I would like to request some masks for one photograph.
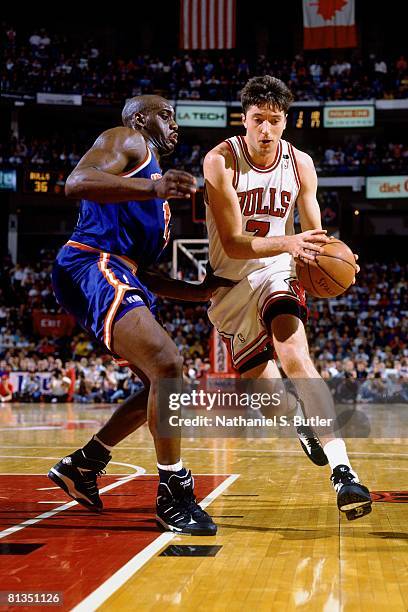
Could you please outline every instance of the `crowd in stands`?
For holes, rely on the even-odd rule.
[[[308,151],[314,160],[317,172],[320,176],[329,175],[374,175],[380,172],[388,174],[408,173],[408,145],[396,142],[383,144],[372,139],[364,139],[360,138],[344,142],[340,145],[327,148],[320,146],[314,150],[309,146]],[[16,138],[12,134],[7,142],[0,143],[0,163],[8,166],[19,167],[26,165],[31,167],[59,169],[65,170],[68,174],[77,163],[92,141],[75,143],[64,137],[56,136],[52,139],[40,138]],[[202,177],[202,170],[203,162],[207,149],[199,144],[180,143],[170,158],[163,158],[163,169],[176,168],[187,171],[198,177]]]
[[[387,174],[406,173],[408,169],[408,145],[400,143],[392,143],[382,144],[374,140],[365,141],[359,140],[346,142],[339,146],[335,146],[315,151],[309,151],[315,162],[317,173],[321,175],[359,175],[364,176],[377,174],[383,172]]]
[[[314,149],[309,145],[307,151],[314,161],[318,175],[374,175],[381,171],[387,174],[408,173],[408,145],[396,142],[384,144],[373,139],[360,139],[346,140],[340,145],[327,148],[320,146]],[[202,166],[207,150],[198,144],[192,145],[181,143],[177,148],[172,156],[165,160],[165,164],[190,172],[196,176],[202,175]]]
[[[9,256],[2,262],[0,277],[0,401],[43,401],[112,402],[121,401],[141,388],[141,381],[129,369],[119,367],[102,348],[77,327],[70,337],[54,338],[35,335],[32,316],[34,309],[56,313],[59,309],[53,296],[50,280],[53,253],[44,251],[36,264],[13,264]],[[356,284],[345,295],[329,300],[313,300],[310,304],[310,316],[308,330],[311,354],[322,376],[338,385],[354,399],[364,402],[380,401],[386,397],[399,401],[408,401],[408,267],[395,262],[391,264],[367,263],[363,265]],[[192,382],[200,378],[210,369],[209,350],[210,323],[207,318],[206,305],[163,301],[160,309],[161,319],[184,358],[184,375],[186,381]],[[10,389],[10,378],[18,372],[25,372],[18,389]],[[358,391],[349,391],[347,385],[354,381],[359,383]]]
[[[57,136],[51,139],[45,138],[29,138],[23,137],[17,138],[15,135],[11,134],[8,140],[0,143],[0,163],[8,166],[19,167],[25,165],[38,168],[43,167],[50,169],[65,169],[69,171],[76,165],[85,151],[86,144],[81,145],[81,143],[69,142],[66,136],[63,137]]]
[[[408,324],[408,268],[395,262],[391,264],[366,263],[358,276],[358,282],[343,295],[333,299],[314,302],[308,327],[311,354],[323,378],[330,380],[337,387],[339,382],[345,388],[352,380],[361,383],[357,389],[355,385],[350,386],[351,398],[357,393],[360,400],[366,402],[380,401],[385,398],[393,397],[402,401],[408,401],[408,346],[407,342]]]
[[[272,74],[287,83],[298,100],[347,100],[408,98],[408,63],[404,54],[397,57],[370,57],[324,61],[320,58],[298,55],[290,59],[272,59],[262,55],[252,61],[233,52],[200,52],[188,53],[182,52],[172,57],[157,57],[153,55],[136,55],[132,57],[113,57],[100,48],[91,40],[81,48],[75,47],[69,39],[43,30],[34,32],[26,38],[18,33],[13,27],[5,25],[5,60],[2,72],[2,89],[5,94],[34,94],[41,92],[81,94],[87,102],[122,103],[126,97],[142,94],[159,93],[171,99],[212,100],[238,101],[243,84],[254,75]]]
[[[18,391],[14,390],[13,399],[23,401],[62,401],[68,398],[81,402],[95,401],[100,402],[121,400],[142,386],[140,380],[126,368],[119,368],[97,342],[93,342],[80,328],[76,328],[72,337],[37,336],[34,332],[33,311],[56,313],[61,311],[53,296],[50,276],[54,254],[44,251],[37,264],[13,265],[8,256],[2,263],[0,274],[0,375],[2,384],[6,384],[12,372],[27,372]],[[186,380],[193,380],[209,369],[209,343],[210,325],[206,315],[206,305],[170,303],[162,300],[160,315],[164,325],[173,338],[185,362],[184,371]],[[0,401],[10,401],[9,394],[0,386]],[[75,383],[71,389],[72,379]]]

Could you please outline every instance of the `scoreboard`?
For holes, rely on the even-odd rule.
[[[312,129],[323,128],[323,113],[321,107],[306,106],[304,107],[294,107],[289,109],[288,118],[288,125],[297,129]],[[228,125],[232,127],[242,127],[241,111],[234,108],[230,108]]]
[[[352,104],[329,103],[324,105],[310,104],[301,105],[297,103],[289,109],[288,116],[288,126],[301,130],[305,129],[336,128],[353,128],[358,127],[365,128],[376,126],[375,113],[375,105],[366,103],[356,104]],[[241,111],[235,106],[229,109],[228,124],[231,127],[242,127]]]
[[[288,120],[290,124],[293,127],[297,129],[314,129],[323,127],[323,121],[322,112],[321,108],[305,107],[307,108],[294,108],[289,111],[289,115]]]
[[[24,193],[64,195],[64,186],[66,178],[66,171],[57,171],[51,170],[47,171],[37,170],[30,170],[28,169],[24,171],[23,188]]]

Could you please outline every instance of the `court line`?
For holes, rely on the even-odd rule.
[[[80,603],[71,610],[71,612],[89,612],[89,610],[95,610],[117,591],[124,584],[146,563],[178,534],[166,532],[162,534],[155,540],[140,552],[138,553],[101,585]],[[231,474],[224,482],[219,485],[199,503],[204,508],[210,504],[238,478],[241,474]]]
[[[140,476],[147,476],[158,477],[158,472],[152,473],[143,472],[143,473],[134,474],[114,473],[107,473],[106,476],[111,477],[124,477],[121,480],[132,477],[135,475]],[[1,471],[0,476],[46,476],[46,472],[38,473],[21,472],[3,473]],[[194,472],[193,476],[230,476],[230,473],[222,473],[217,471],[216,473],[200,473]],[[60,487],[51,487],[48,489],[60,489]],[[35,489],[38,490],[43,490],[41,489]]]
[[[30,426],[14,427],[0,428],[0,432],[19,431],[40,431],[57,430],[61,430],[63,429],[63,425],[59,425],[57,426]]]
[[[246,452],[257,453],[266,453],[282,455],[302,455],[305,453],[301,450],[256,449],[251,447],[243,448],[228,449],[238,453]],[[391,447],[389,452],[384,452],[368,451],[364,452],[360,451],[348,451],[348,455],[353,456],[362,456],[373,455],[390,459],[392,459],[394,455],[400,458],[408,457],[408,453],[391,452],[392,448]],[[71,446],[4,446],[0,445],[0,449],[16,449],[20,448],[25,449],[31,448],[38,449],[55,449],[59,448],[64,449],[71,449]],[[183,447],[183,451],[211,452],[226,451],[225,447],[216,448],[200,447]],[[155,449],[151,447],[124,447],[120,448],[115,448],[115,451],[133,450],[148,451],[155,452]],[[1,456],[0,458],[14,458],[13,454],[12,455]],[[32,459],[42,459],[38,456],[33,456]]]
[[[25,528],[33,525],[41,521],[49,518],[59,513],[76,505],[79,505],[77,501],[73,500],[53,510],[41,514],[33,518],[8,528],[0,532],[0,540]],[[101,494],[124,484],[130,480],[138,477],[138,474],[132,474],[125,480],[119,480],[99,490]]]
[[[37,456],[31,456],[9,455],[0,455],[0,459],[8,458],[19,459],[38,459],[55,460],[59,460],[59,457]],[[135,475],[142,475],[146,473],[145,468],[132,464],[122,462],[112,461],[110,463],[113,465],[118,465],[131,468],[135,471]],[[124,475],[120,474],[116,474],[119,476],[123,476],[126,478],[132,474],[128,474]],[[13,475],[9,473],[7,473],[0,473],[0,475]],[[26,475],[47,475],[45,474],[35,474],[31,473]],[[24,475],[24,473],[22,473],[18,475]],[[16,475],[18,473],[13,473]]]

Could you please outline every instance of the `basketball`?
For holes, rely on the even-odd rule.
[[[332,239],[329,243],[323,245],[323,252],[316,257],[316,266],[310,265],[306,262],[304,267],[297,265],[296,268],[297,276],[307,293],[315,297],[322,298],[326,298],[335,297],[342,294],[349,288],[353,281],[356,271],[356,265],[354,255],[348,246],[340,240],[336,239]]]

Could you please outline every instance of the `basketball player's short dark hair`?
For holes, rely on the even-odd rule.
[[[270,75],[263,75],[265,76],[254,77],[249,80],[244,87],[241,94],[241,104],[245,115],[250,106],[260,106],[269,105],[281,110],[286,114],[294,98],[291,92],[284,82]]]

